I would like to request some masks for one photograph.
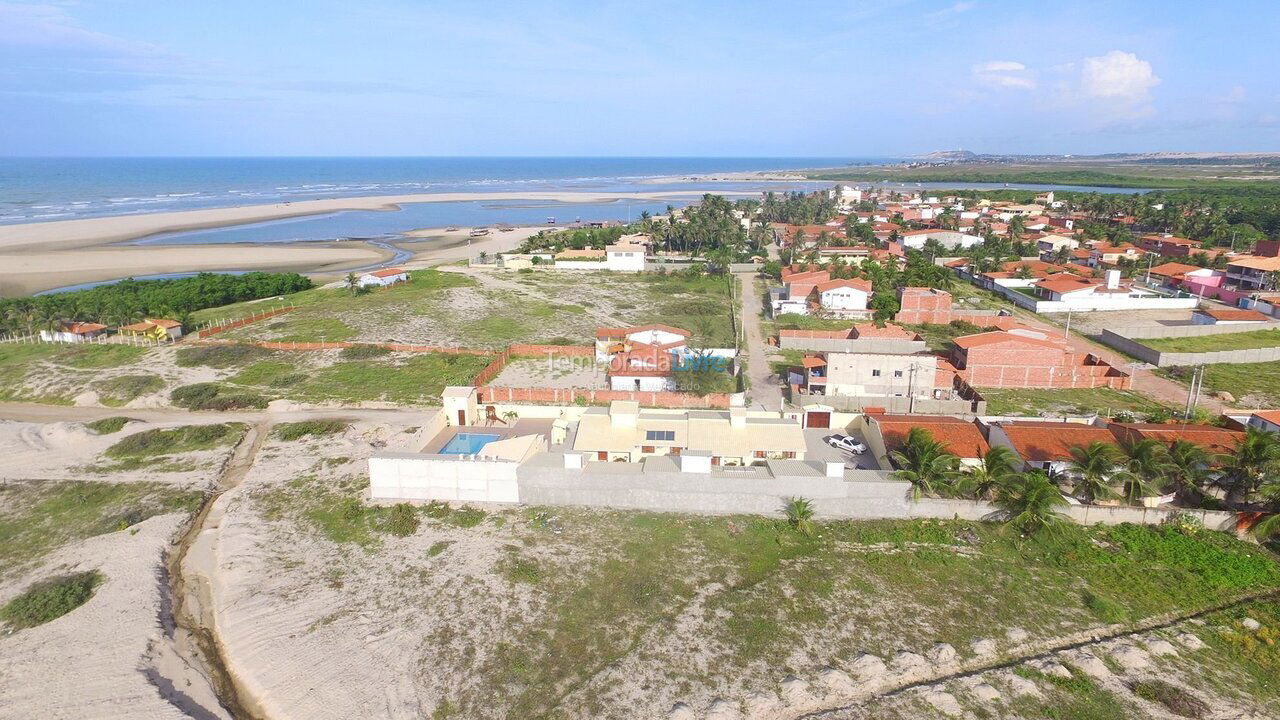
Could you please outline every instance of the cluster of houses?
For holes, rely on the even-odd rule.
[[[710,370],[732,374],[736,372],[734,363],[738,350],[730,348],[693,349],[689,345],[691,333],[685,329],[662,324],[648,324],[623,328],[597,328],[595,342],[596,362],[605,364],[610,390],[622,391],[659,392],[676,390],[675,373],[696,363],[703,363]]]
[[[537,267],[556,270],[602,270],[633,273],[642,272],[646,269],[646,260],[650,253],[651,240],[648,236],[640,234],[622,235],[616,242],[608,244],[602,249],[565,249],[558,252],[499,253],[493,261],[497,267],[510,270],[518,270]]]
[[[71,322],[63,323],[54,329],[39,331],[40,339],[46,342],[85,343],[104,340],[111,335],[128,338],[137,338],[160,342],[175,340],[183,336],[183,328],[180,322],[164,318],[147,318],[140,321],[115,328],[99,323],[87,322]]]

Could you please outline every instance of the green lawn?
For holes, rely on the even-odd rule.
[[[1113,413],[1120,410],[1138,413],[1152,412],[1161,409],[1162,405],[1139,393],[1108,388],[1070,389],[996,389],[978,388],[979,393],[988,401],[986,414],[999,416],[1012,415],[1078,415],[1098,413]]]
[[[159,483],[33,482],[0,484],[0,578],[5,577],[15,569],[38,560],[58,547],[85,538],[124,529],[152,516],[172,512],[191,512],[197,508],[203,496],[197,491],[176,489]]]
[[[1237,350],[1280,347],[1280,328],[1227,334],[1190,337],[1152,338],[1137,340],[1143,345],[1162,352],[1203,352]]]
[[[1246,397],[1258,407],[1274,407],[1280,404],[1280,363],[1275,362],[1228,364],[1205,364],[1204,386],[1207,390],[1212,392],[1227,391],[1238,401]],[[1179,368],[1167,368],[1165,373],[1185,382],[1190,373]]]
[[[272,353],[271,359],[250,364],[226,382],[240,389],[252,389],[268,397],[279,397],[303,401],[342,401],[346,402],[383,401],[411,404],[433,403],[447,385],[470,385],[476,374],[492,360],[491,356],[443,353],[416,353],[355,361],[341,361],[325,367],[308,368],[289,362],[289,353]]]

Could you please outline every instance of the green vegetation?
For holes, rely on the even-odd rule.
[[[1033,185],[1068,185],[1127,188],[1195,188],[1216,187],[1228,189],[1257,184],[1231,180],[1220,180],[1207,178],[1170,176],[1171,172],[1150,166],[1136,166],[1130,169],[1110,167],[1105,171],[1063,164],[1049,164],[1040,166],[980,165],[963,165],[952,168],[925,167],[917,168],[891,167],[873,167],[826,171],[812,171],[806,174],[812,179],[836,181],[850,180],[906,182],[1009,183]]]
[[[174,512],[193,512],[204,498],[200,492],[178,489],[158,483],[129,482],[124,483],[74,482],[43,483],[31,482],[14,482],[0,486],[0,577],[6,577],[13,569],[37,561],[59,546],[86,538],[124,529],[156,515]]]
[[[292,441],[307,437],[322,437],[342,433],[350,426],[348,422],[340,420],[312,420],[278,424],[275,428],[274,435],[284,441]]]
[[[825,318],[814,316],[791,313],[783,313],[775,317],[774,324],[778,330],[849,330],[853,325],[853,321],[847,319]]]
[[[145,316],[179,318],[197,310],[248,300],[296,292],[312,287],[311,281],[296,273],[272,273],[254,272],[241,275],[203,273],[187,278],[152,280],[128,280],[84,290],[20,298],[0,300],[0,331],[28,333],[57,326],[62,321],[94,321],[110,325],[128,324]]]
[[[1014,673],[1052,691],[1051,697],[1035,701],[1030,714],[1020,713],[1028,717],[1042,717],[1054,720],[1126,720],[1134,715],[1114,694],[1099,686],[1079,668],[1066,664],[1071,676],[1067,678],[1046,674],[1023,665],[1013,668]]]
[[[303,476],[289,482],[286,487],[262,488],[256,495],[265,517],[272,520],[292,520],[301,522],[318,535],[335,544],[352,544],[370,552],[379,548],[386,533],[401,538],[414,534],[424,519],[460,528],[471,528],[481,523],[487,516],[485,512],[467,507],[455,509],[446,504],[434,502],[422,507],[401,503],[389,507],[366,504],[363,499],[368,489],[368,476],[346,477],[334,482],[320,480],[313,476]],[[432,554],[443,552],[447,543]]]
[[[930,351],[949,355],[954,348],[954,339],[958,337],[980,333],[987,329],[976,324],[962,320],[955,320],[947,324],[929,323],[923,324],[903,325],[907,329],[916,333],[926,342]]]
[[[1140,393],[1109,388],[1045,389],[979,389],[980,394],[987,400],[987,414],[1001,416],[1021,415],[1046,416],[1070,414],[1114,413],[1120,411],[1146,413],[1161,410],[1163,406]]]
[[[1162,352],[1185,352],[1190,353],[1280,347],[1280,328],[1236,333],[1190,337],[1146,338],[1139,340],[1143,345]]]
[[[260,360],[273,354],[272,352],[257,346],[245,344],[235,344],[233,345],[202,345],[179,349],[175,354],[175,364],[181,367],[191,367],[202,366],[220,369],[242,366]]]
[[[247,428],[243,423],[222,423],[218,424],[180,426],[175,428],[146,430],[126,437],[104,450],[105,457],[123,461],[137,461],[180,453],[207,450],[237,443]]]
[[[105,579],[97,570],[47,579],[35,584],[0,608],[0,619],[18,630],[37,626],[58,618],[74,610],[89,600],[98,586]]]
[[[112,434],[122,429],[132,419],[124,416],[113,416],[93,421],[85,424],[85,426],[96,434],[101,435]]]
[[[414,353],[403,359],[389,359],[384,361],[342,362],[315,370],[309,381],[292,387],[286,392],[289,397],[305,400],[336,400],[353,402],[378,400],[403,403],[423,403],[439,397],[445,386],[471,384],[474,378],[490,361],[491,357],[468,354],[440,353]]]
[[[226,410],[246,408],[266,408],[267,399],[255,393],[231,391],[216,383],[198,383],[177,388],[170,393],[170,400],[176,406],[193,410]]]
[[[533,510],[496,570],[514,585],[535,585],[547,614],[511,631],[520,641],[503,644],[477,669],[489,679],[483,695],[459,698],[462,714],[497,704],[513,716],[536,717],[579,710],[560,706],[555,688],[581,684],[601,667],[651,647],[651,633],[681,619],[718,650],[712,663],[693,666],[681,658],[661,656],[667,683],[706,682],[708,677],[742,677],[763,666],[777,668],[778,657],[812,648],[820,635],[823,656],[846,661],[865,651],[887,656],[901,648],[947,642],[959,648],[1001,626],[1037,628],[1039,633],[1064,634],[1101,624],[1081,592],[1107,598],[1131,619],[1198,607],[1259,589],[1280,586],[1280,565],[1273,556],[1227,535],[1202,531],[1191,536],[1172,528],[1062,526],[1058,532],[1027,537],[987,523],[922,521],[846,522],[816,523],[813,534],[798,533],[790,522],[756,517],[709,518],[641,513],[607,513],[556,509],[554,527],[537,521],[547,514]],[[1052,717],[1116,717],[1114,701],[1078,673],[1063,691],[1074,694],[1072,705],[1111,709],[1102,714],[1056,715]],[[954,599],[983,603],[989,612],[961,613]],[[897,612],[885,615],[868,612],[868,603],[893,605]],[[685,613],[696,597],[701,611],[689,619]],[[899,622],[905,612],[914,622]],[[705,595],[700,588],[720,588]]]
[[[338,353],[343,360],[363,360],[381,357],[388,355],[391,351],[383,345],[362,344],[345,348]]]
[[[1280,363],[1272,362],[1260,363],[1226,363],[1205,365],[1204,387],[1211,392],[1228,392],[1239,401],[1245,397],[1253,407],[1272,407],[1280,405]],[[1165,374],[1185,383],[1190,376],[1190,370],[1186,368],[1173,367],[1165,369]]]
[[[108,406],[117,407],[125,404],[140,396],[160,391],[164,386],[164,381],[161,377],[154,375],[135,375],[131,374],[116,376],[97,383],[93,387],[97,392],[101,403]]]

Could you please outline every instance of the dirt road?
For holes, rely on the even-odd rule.
[[[745,333],[745,349],[747,353],[747,373],[750,385],[748,392],[748,396],[753,406],[776,411],[782,407],[783,398],[780,385],[781,379],[772,372],[768,360],[769,347],[765,342],[761,321],[762,305],[761,295],[756,290],[753,273],[742,273],[738,275],[742,303],[742,320]]]

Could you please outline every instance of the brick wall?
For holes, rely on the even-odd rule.
[[[543,357],[550,354],[565,357],[595,357],[595,346],[576,346],[513,344],[497,355],[492,362],[479,373],[472,382],[477,386],[482,386],[493,380],[506,366],[512,358],[521,357]]]

